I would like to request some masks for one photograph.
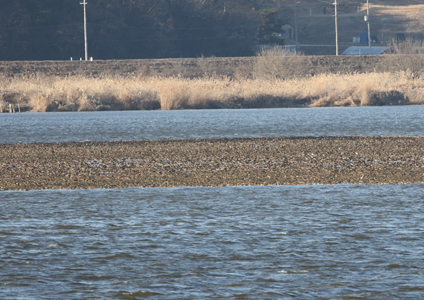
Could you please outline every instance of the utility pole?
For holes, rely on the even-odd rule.
[[[87,3],[86,0],[82,0],[84,1],[80,3],[80,4],[84,6],[84,35],[85,53],[85,59],[87,62],[88,58],[87,39],[87,30],[86,13],[86,7]]]
[[[335,31],[336,47],[336,56],[340,55],[339,54],[338,39],[338,17],[337,4],[337,0],[335,0],[335,4],[334,2],[335,8]]]
[[[366,19],[368,30],[368,40],[369,52],[369,56],[371,53],[371,37],[370,28],[369,11],[369,0],[367,0],[367,14]]]
[[[295,48],[297,54],[298,46],[298,33],[297,16],[297,0],[294,0],[295,8],[295,37],[296,46]]]

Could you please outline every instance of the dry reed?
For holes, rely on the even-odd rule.
[[[405,104],[424,104],[424,79],[411,77],[406,72],[394,73],[338,74],[323,74],[300,78],[284,79],[232,79],[228,77],[208,77],[191,79],[176,77],[167,78],[155,77],[109,77],[101,78],[69,77],[65,78],[36,76],[29,78],[4,79],[0,81],[1,101],[2,108],[7,108],[9,104],[20,105],[23,111],[43,112],[48,111],[124,110],[162,109],[217,108],[285,107],[308,106],[312,107],[327,106],[355,106]]]

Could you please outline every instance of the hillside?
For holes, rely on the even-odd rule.
[[[294,1],[288,0],[282,1],[274,1],[274,6],[279,8],[282,17],[288,22],[293,25],[296,23],[295,14],[297,18],[298,32],[298,40],[300,44],[315,45],[323,45],[318,47],[305,46],[301,49],[308,54],[335,54],[334,47],[325,47],[324,45],[334,45],[335,41],[334,10],[333,0],[298,0],[296,10],[294,6]],[[424,13],[424,5],[422,1],[414,0],[394,1],[396,0],[376,0],[370,2],[370,19],[371,35],[378,45],[389,43],[393,38],[402,37],[410,37],[416,39],[423,39],[424,25],[424,21],[422,17]],[[342,51],[347,47],[353,45],[353,37],[359,37],[362,32],[367,32],[367,25],[364,19],[366,12],[366,1],[348,0],[338,0],[338,19],[339,41]],[[290,40],[285,42],[291,44],[295,44],[295,40]]]
[[[256,12],[252,11],[251,0],[177,0],[89,0],[86,7],[87,15],[88,55],[97,59],[133,59],[179,57],[220,56],[231,56],[250,55],[257,28]],[[68,60],[72,57],[78,59],[84,56],[84,20],[83,7],[78,0],[16,0],[2,2],[0,13],[0,60]]]
[[[333,0],[162,0],[90,0],[87,7],[88,54],[95,59],[130,59],[226,56],[249,56],[254,54],[254,46],[262,42],[261,27],[264,22],[262,11],[268,8],[277,8],[279,20],[273,25],[286,24],[297,25],[299,43],[303,45],[301,49],[307,54],[334,54],[334,9]],[[83,6],[76,0],[16,0],[3,2],[0,14],[0,60],[61,60],[78,59],[84,56]],[[371,35],[383,44],[398,36],[412,37],[421,39],[424,31],[424,4],[417,0],[376,0],[371,3]],[[350,0],[339,0],[339,40],[341,50],[352,44],[353,39],[368,29],[363,19],[366,9],[364,1]],[[283,40],[287,44],[295,44],[295,36]]]

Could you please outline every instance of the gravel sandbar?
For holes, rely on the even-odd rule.
[[[163,140],[116,142],[52,143],[18,144],[0,144],[0,190],[74,189],[144,187],[252,185],[290,185],[313,184],[403,184],[424,182],[424,137],[393,137],[378,136],[374,137],[301,137]]]

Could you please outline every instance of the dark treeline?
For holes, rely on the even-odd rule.
[[[253,9],[256,0],[87,0],[88,55],[97,59],[131,59],[177,57],[222,56],[238,56],[251,55],[258,34],[259,12]],[[78,59],[84,56],[83,9],[82,0],[17,0],[9,1],[1,0],[0,21],[0,60],[67,60],[71,57]]]

